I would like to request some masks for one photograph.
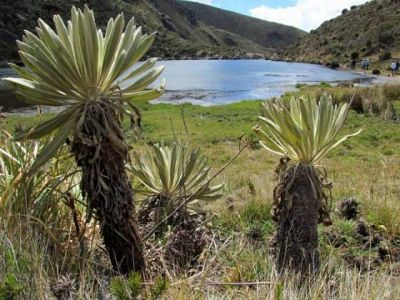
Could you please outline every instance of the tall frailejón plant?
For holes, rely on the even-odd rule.
[[[32,128],[16,134],[15,140],[37,139],[54,132],[52,140],[38,156],[32,168],[33,172],[52,157],[66,141],[70,141],[70,146],[76,162],[82,171],[81,190],[88,203],[88,216],[94,213],[101,225],[101,233],[114,268],[122,273],[134,271],[143,272],[145,267],[141,241],[134,215],[133,193],[125,168],[125,163],[128,157],[128,150],[121,124],[124,115],[140,117],[137,107],[132,104],[139,100],[149,100],[159,97],[164,90],[163,85],[157,89],[148,89],[149,85],[155,81],[162,71],[164,67],[155,67],[156,59],[150,59],[133,68],[154,42],[155,34],[143,35],[140,28],[135,27],[133,19],[125,26],[123,14],[118,15],[116,19],[110,19],[105,33],[97,29],[93,12],[86,7],[83,11],[72,7],[71,20],[65,24],[60,16],[54,16],[55,31],[40,19],[36,34],[26,31],[22,41],[18,41],[19,53],[26,68],[11,65],[20,77],[5,79],[15,85],[16,93],[24,98],[26,102],[35,105],[64,106],[65,110],[55,117]]]
[[[260,142],[263,147],[271,152],[283,157],[280,175],[279,183],[274,192],[274,216],[277,223],[277,267],[280,272],[287,270],[298,272],[305,274],[316,272],[319,268],[318,235],[317,231],[318,223],[327,218],[325,202],[326,198],[323,191],[325,177],[316,165],[322,159],[333,149],[350,137],[355,135],[359,132],[339,138],[339,133],[347,117],[350,105],[345,102],[337,106],[332,104],[332,100],[328,95],[324,95],[319,99],[304,97],[291,99],[290,104],[285,104],[281,99],[265,102],[262,107],[262,113],[259,118],[263,125],[264,130],[258,125],[254,129],[260,137]]]

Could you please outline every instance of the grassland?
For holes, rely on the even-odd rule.
[[[257,122],[257,116],[261,101],[244,101],[239,103],[214,107],[202,107],[186,104],[178,106],[163,104],[156,105],[140,104],[143,115],[143,127],[139,135],[127,130],[133,149],[141,151],[146,143],[169,142],[175,140],[186,141],[193,147],[199,147],[208,156],[215,172],[227,162],[238,152],[240,138],[246,136],[251,142],[251,147],[243,152],[216,180],[226,183],[223,199],[207,204],[198,205],[209,213],[209,225],[213,228],[212,241],[201,257],[198,265],[184,272],[166,268],[164,272],[170,283],[162,295],[167,299],[395,299],[400,298],[400,260],[393,259],[376,264],[380,249],[378,245],[366,247],[355,231],[359,220],[346,220],[341,217],[336,205],[345,198],[354,197],[360,204],[360,213],[375,233],[384,237],[379,246],[394,249],[400,246],[400,126],[399,121],[385,120],[381,115],[372,115],[351,111],[344,130],[348,133],[363,127],[363,132],[345,143],[330,154],[323,162],[333,183],[332,198],[332,227],[320,227],[323,268],[314,284],[300,289],[295,288],[295,277],[289,274],[281,279],[276,274],[268,243],[274,232],[274,224],[269,213],[272,202],[272,194],[276,181],[274,170],[279,158],[258,147],[251,129]],[[71,290],[77,299],[108,298],[109,294],[109,282],[112,272],[101,251],[90,251],[85,260],[79,259],[79,245],[75,237],[70,215],[61,200],[57,205],[60,220],[55,224],[44,224],[25,215],[0,212],[0,291],[6,290],[9,285],[21,299],[44,299],[53,294],[55,287],[65,284],[66,296]],[[51,115],[43,115],[38,117],[6,117],[2,124],[10,131],[18,124],[28,126]],[[99,239],[91,226],[88,243],[98,243]],[[62,165],[74,165],[70,158],[64,156]],[[399,114],[400,102],[393,100],[394,108]],[[251,282],[251,285],[228,285],[237,282]],[[145,292],[150,298],[152,286],[146,286]],[[300,93],[308,93],[308,89],[302,89]],[[150,258],[157,254],[148,252]]]

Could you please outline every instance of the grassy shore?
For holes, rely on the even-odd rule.
[[[276,181],[274,170],[279,158],[259,148],[251,129],[256,123],[261,101],[244,101],[239,103],[213,107],[201,107],[192,105],[140,104],[143,115],[143,127],[139,135],[131,131],[127,132],[133,148],[141,152],[146,143],[169,142],[176,140],[187,142],[193,147],[199,147],[208,156],[215,172],[227,162],[238,152],[240,138],[244,136],[250,139],[252,147],[244,151],[216,180],[226,183],[224,198],[200,207],[209,213],[209,225],[213,228],[212,241],[201,257],[198,266],[184,272],[165,269],[165,277],[171,282],[162,295],[167,299],[373,299],[400,299],[400,258],[379,262],[380,248],[400,249],[400,125],[397,121],[384,119],[382,115],[350,112],[344,131],[351,132],[362,127],[363,132],[337,148],[323,163],[333,184],[332,197],[332,211],[333,225],[329,227],[320,227],[323,268],[313,286],[296,289],[294,277],[289,274],[283,278],[277,277],[268,243],[274,232],[274,224],[269,213],[272,202],[272,194]],[[28,216],[0,212],[0,292],[6,289],[8,279],[17,291],[18,297],[29,299],[43,299],[52,294],[55,285],[63,281],[72,282],[74,296],[80,299],[99,298],[109,296],[110,267],[102,254],[93,250],[85,261],[76,258],[79,254],[79,246],[74,236],[69,211],[61,201],[57,205],[62,220],[53,225],[46,224],[45,230]],[[360,214],[371,227],[370,239],[379,234],[383,239],[380,244],[367,247],[357,234],[356,229],[359,220],[344,220],[336,206],[342,199],[354,197],[360,204]],[[10,132],[17,124],[28,126],[37,122],[39,118],[50,118],[46,115],[31,117],[8,116],[3,123]],[[396,113],[400,113],[400,98],[391,100]],[[251,285],[225,285],[220,283],[253,282]],[[302,88],[301,93],[315,92],[315,88]],[[72,159],[65,157],[63,163],[67,165],[73,165]],[[152,287],[146,287],[148,297]],[[100,243],[95,234],[94,243]],[[156,254],[148,252],[151,259]]]

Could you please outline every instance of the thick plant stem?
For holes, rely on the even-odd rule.
[[[318,229],[319,210],[321,201],[313,186],[310,175],[315,175],[313,167],[304,165],[299,165],[288,170],[284,176],[280,200],[281,205],[279,215],[277,233],[277,250],[276,255],[278,272],[282,273],[287,271],[304,274],[303,275],[317,272],[319,268]]]
[[[82,176],[81,189],[87,201],[89,210],[89,218],[93,211],[100,223],[103,240],[113,266],[116,271],[122,274],[127,274],[131,272],[139,272],[144,274],[145,264],[141,240],[138,227],[134,215],[134,198],[133,191],[126,172],[125,165],[128,155],[119,121],[114,109],[105,101],[89,104],[82,113],[82,123],[77,126],[72,148],[77,164],[82,168]]]
[[[104,242],[109,254],[114,269],[123,274],[127,274],[131,272],[139,272],[144,273],[145,267],[141,240],[138,227],[136,221],[133,217],[134,212],[133,199],[133,192],[126,173],[123,161],[113,163],[115,172],[107,172],[106,169],[112,170],[113,166],[105,164],[103,171],[103,175],[109,183],[110,190],[108,192],[110,196],[105,196],[114,199],[119,199],[119,203],[117,202],[110,206],[105,205],[99,209],[95,210],[97,216],[101,222],[101,231]],[[106,176],[104,173],[108,173]]]

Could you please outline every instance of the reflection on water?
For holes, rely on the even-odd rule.
[[[167,61],[159,62],[167,67],[162,75],[166,80],[167,91],[156,103],[160,102],[175,103],[190,102],[201,105],[212,105],[225,104],[248,99],[266,99],[282,95],[286,91],[294,89],[297,83],[309,83],[328,82],[333,84],[346,81],[367,81],[371,78],[356,73],[332,70],[323,66],[308,64],[258,60],[223,60],[207,61],[197,60],[195,61]]]
[[[186,60],[184,61],[160,61],[158,65],[165,65],[166,69],[160,78],[166,78],[166,94],[152,103],[177,103],[190,102],[195,104],[207,106],[225,104],[243,100],[258,99],[266,99],[282,95],[286,91],[295,89],[296,83],[310,83],[327,82],[333,84],[346,81],[368,82],[372,78],[355,73],[342,71],[337,71],[318,65],[260,60]],[[8,69],[0,69],[0,77],[12,75],[12,71]],[[25,108],[25,112],[34,112],[37,110]],[[7,100],[0,97],[0,106]]]

